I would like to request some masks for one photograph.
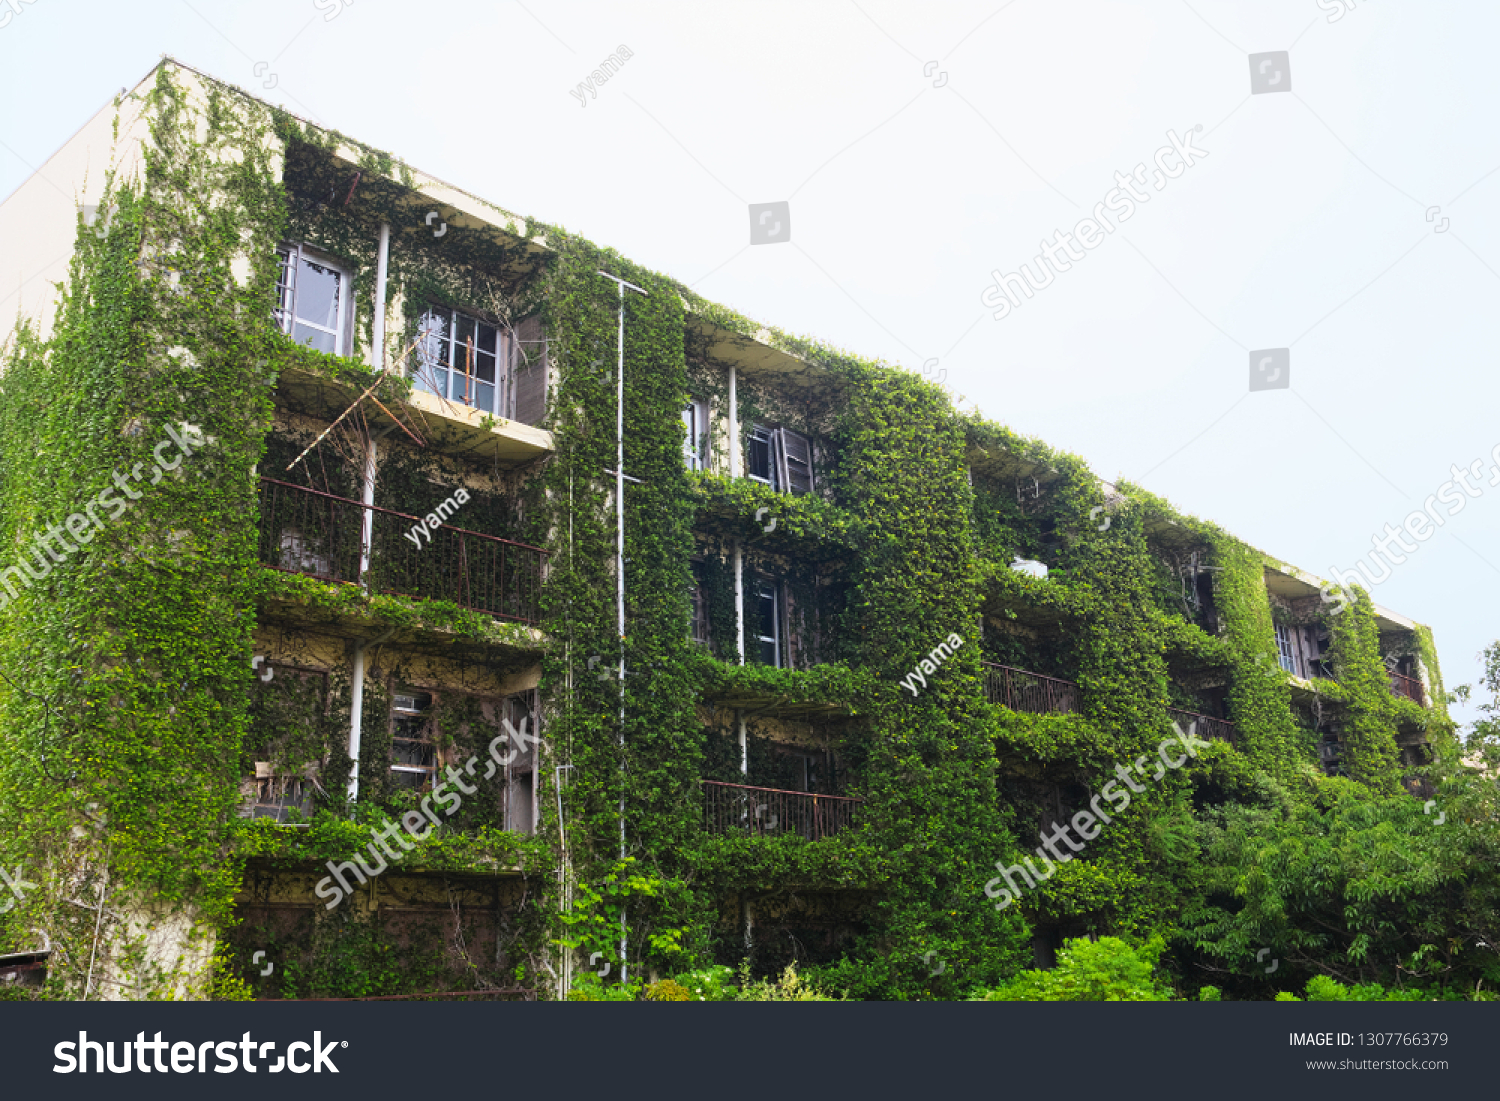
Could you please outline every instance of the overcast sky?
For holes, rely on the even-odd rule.
[[[757,319],[914,370],[934,358],[949,387],[995,419],[1085,458],[1103,478],[1127,477],[1275,555],[1323,576],[1370,553],[1372,537],[1420,506],[1461,467],[1482,459],[1475,497],[1373,591],[1377,603],[1433,626],[1448,685],[1478,681],[1477,651],[1500,635],[1500,487],[1487,484],[1500,429],[1494,301],[1500,288],[1499,4],[1424,0],[1016,0],[974,3],[802,0],[786,3],[566,3],[442,0],[0,0],[0,197],[8,194],[111,97],[168,54],[499,204],[582,233]],[[1197,126],[1191,144],[1208,154],[1144,190],[1148,200],[1000,320],[982,301],[993,273],[1035,262],[1042,240],[1087,218],[1127,174]],[[749,204],[789,202],[789,242],[751,245]],[[1288,348],[1289,387],[1249,392],[1252,352]],[[590,74],[621,45],[631,54],[617,73],[588,89]]]

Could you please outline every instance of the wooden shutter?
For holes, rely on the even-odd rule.
[[[512,395],[513,419],[529,425],[539,425],[545,416],[550,365],[548,360],[545,336],[539,315],[534,315],[515,325],[512,341],[510,388]]]
[[[536,819],[537,770],[538,762],[535,743],[528,739],[539,737],[535,693],[529,691],[507,698],[502,708],[517,734],[509,748],[515,753],[506,771],[505,829],[529,835],[534,832]],[[519,739],[522,744],[514,744]]]
[[[784,654],[783,667],[790,669],[798,668],[802,650],[798,633],[794,602],[790,586],[784,582],[778,582],[783,610],[782,631]]]
[[[812,458],[810,443],[806,437],[786,429],[778,429],[776,433],[776,458],[780,488],[795,495],[805,495],[813,490]]]

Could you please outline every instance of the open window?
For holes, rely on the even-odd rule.
[[[754,580],[750,588],[753,601],[749,623],[753,632],[753,639],[758,648],[758,657],[760,664],[781,668],[783,663],[782,626],[783,599],[780,584],[772,580],[760,578]]]
[[[509,417],[511,400],[507,367],[509,348],[507,338],[498,326],[446,307],[433,306],[424,313],[419,323],[418,357],[413,372],[415,386],[440,398],[502,417]]]
[[[707,651],[710,645],[710,637],[705,597],[701,583],[695,580],[690,590],[691,604],[690,640]]]
[[[501,703],[514,731],[530,736],[519,738],[523,746],[515,747],[515,754],[506,768],[505,829],[526,834],[534,833],[536,825],[536,774],[537,770],[536,745],[538,714],[534,706],[535,693],[527,692],[506,699]]]
[[[349,273],[321,253],[317,253],[300,244],[287,244],[277,250],[279,265],[275,318],[279,328],[299,344],[333,355],[349,355],[351,342],[349,338],[351,307]]]
[[[685,464],[688,470],[699,471],[708,469],[709,450],[708,445],[708,420],[706,403],[696,399],[689,402],[684,408],[681,414],[686,433],[683,450]]]
[[[764,483],[779,491],[801,496],[813,491],[814,483],[811,443],[806,437],[784,428],[772,428],[757,424],[753,427],[748,441],[747,473],[750,478]]]
[[[433,697],[431,693],[402,688],[396,691],[392,704],[392,727],[391,770],[397,788],[420,792],[431,790],[438,765],[433,718]]]
[[[304,668],[281,662],[257,663],[248,702],[251,727],[246,745],[254,757],[253,773],[241,781],[240,817],[255,818],[266,817],[282,823],[311,817],[317,794],[324,793],[318,780],[326,758],[308,756],[319,751],[306,743],[308,730],[317,730],[326,716],[328,701],[328,673],[323,670]]]
[[[1274,628],[1278,652],[1278,659],[1283,671],[1300,677],[1301,671],[1292,639],[1292,628],[1278,623]]]
[[[419,793],[431,791],[449,768],[465,769],[472,759],[476,770],[468,772],[468,782],[499,785],[497,808],[504,829],[529,834],[536,830],[537,713],[534,690],[505,697],[481,696],[449,690],[397,687],[392,696],[390,769],[397,788]],[[503,765],[486,778],[494,751]],[[438,717],[440,700],[445,706],[440,747]],[[490,747],[502,732],[510,737],[492,751]]]

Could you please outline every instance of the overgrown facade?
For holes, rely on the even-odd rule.
[[[38,884],[0,918],[0,952],[32,954],[65,997],[354,997],[437,992],[559,997],[583,971],[655,978],[714,961],[770,972],[794,960],[856,997],[950,997],[1003,979],[1074,934],[1145,936],[1176,921],[1192,890],[1176,827],[1208,805],[1319,797],[1330,785],[1421,794],[1432,744],[1452,734],[1430,631],[1368,600],[1330,601],[1324,584],[1134,486],[1104,484],[1078,460],[955,407],[943,390],[916,376],[762,326],[568,232],[513,215],[170,61],[108,108],[0,209],[21,272],[72,249],[58,298],[25,290],[0,375],[0,647],[6,752],[0,758],[0,862]],[[1016,905],[995,906],[995,865],[1013,865],[1179,727],[1204,743],[1186,767],[1164,774]],[[63,212],[51,184],[74,188]]]

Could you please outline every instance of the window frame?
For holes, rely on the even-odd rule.
[[[751,431],[747,437],[746,466],[746,477],[769,486],[774,490],[780,490],[776,480],[777,469],[776,458],[776,430],[761,424],[752,424]],[[754,453],[753,448],[756,443],[764,443],[766,450],[766,476],[753,473],[752,457]]]
[[[816,488],[816,480],[812,441],[810,437],[783,427],[773,427],[753,422],[746,444],[745,467],[747,477],[770,487],[775,491],[797,496],[813,494]],[[767,476],[754,473],[754,449],[757,444],[765,446]]]
[[[441,782],[446,768],[463,762],[448,758],[438,741],[435,726],[436,713],[444,698],[451,695],[466,696],[493,705],[498,725],[493,728],[497,733],[504,729],[502,720],[510,720],[514,728],[520,733],[520,720],[528,719],[532,724],[527,737],[540,739],[540,709],[536,689],[528,689],[507,694],[477,693],[454,688],[432,687],[399,682],[391,686],[390,724],[393,759],[397,737],[395,725],[398,715],[425,716],[422,738],[398,740],[432,745],[433,763],[431,769],[397,764],[392,759],[387,765],[388,773],[429,773],[426,785],[414,789],[418,795],[428,794]],[[503,783],[502,830],[533,835],[539,819],[539,765],[536,741],[513,749],[510,760],[490,781]],[[425,711],[398,708],[397,701],[404,696],[425,697],[429,700]],[[490,745],[490,738],[484,738],[484,746]],[[471,747],[481,753],[484,747]]]
[[[310,818],[316,804],[314,792],[322,792],[319,778],[327,764],[326,754],[293,772],[275,772],[270,769],[271,762],[254,762],[253,773],[241,781],[241,804],[239,816],[243,818],[269,817],[281,824],[287,824],[287,811],[296,809],[303,818]],[[289,679],[315,684],[318,695],[318,710],[324,718],[328,715],[330,703],[330,670],[322,667],[298,665],[291,661],[266,659],[259,667],[267,672],[255,676],[252,691],[283,691]]]
[[[690,614],[689,637],[690,642],[706,650],[710,648],[710,635],[705,596],[702,584],[695,579],[690,589],[691,610]]]
[[[753,626],[754,632],[751,636],[757,644],[761,664],[776,668],[784,667],[784,648],[782,639],[783,631],[784,602],[781,583],[775,579],[758,576],[753,578],[756,604],[756,614]],[[772,613],[770,618],[772,633],[769,637],[759,632],[766,622],[759,603],[768,597],[772,600]],[[764,661],[764,648],[768,643],[771,647],[773,661],[768,663]]]
[[[694,398],[688,401],[680,413],[687,432],[683,447],[684,460],[688,471],[705,471],[709,469],[710,445],[707,402]]]
[[[387,767],[390,774],[424,774],[428,779],[414,789],[419,794],[430,792],[437,783],[437,774],[443,763],[440,749],[434,736],[433,726],[439,693],[414,686],[401,686],[392,690],[390,710],[391,759]],[[433,764],[428,768],[396,763],[395,758],[397,742],[431,746]],[[422,718],[422,738],[411,738],[399,735],[397,724],[401,717]],[[415,703],[424,697],[428,701],[424,710],[398,707],[398,701],[410,697]]]
[[[1278,658],[1281,668],[1290,675],[1302,677],[1293,627],[1281,624],[1273,624],[1278,653]]]
[[[334,338],[334,352],[327,353],[346,358],[350,353],[353,305],[353,274],[348,267],[325,252],[300,242],[287,241],[277,246],[278,270],[276,286],[277,303],[272,313],[279,331],[297,343],[295,328],[301,324],[319,332],[330,333]],[[300,267],[303,261],[336,272],[340,278],[341,297],[336,310],[337,327],[331,330],[320,324],[300,317],[297,304]],[[310,347],[299,342],[299,346]]]
[[[775,451],[781,490],[795,496],[813,494],[815,481],[811,438],[784,428],[777,428],[775,436]],[[791,446],[793,440],[797,444],[805,457],[791,453],[798,448]],[[806,487],[798,489],[800,476],[805,473]],[[805,471],[794,471],[793,462],[805,467]]]
[[[472,311],[430,300],[418,316],[416,356],[410,374],[415,388],[447,402],[505,419],[514,419],[515,392],[511,381],[515,343],[507,327]],[[480,325],[495,331],[495,381],[491,383],[482,382],[474,371],[461,371],[458,366],[459,349],[467,349],[467,341],[458,341],[457,336],[459,318],[468,323],[477,331]],[[447,330],[439,339],[447,345],[448,363],[439,363],[429,359],[428,341],[435,338],[427,320],[445,311]],[[492,385],[495,392],[492,407],[485,407],[454,392],[454,379],[460,377],[473,379],[476,393],[479,386]],[[444,376],[446,393],[438,394],[427,384],[434,381],[439,370]],[[476,356],[486,354],[476,346]]]

